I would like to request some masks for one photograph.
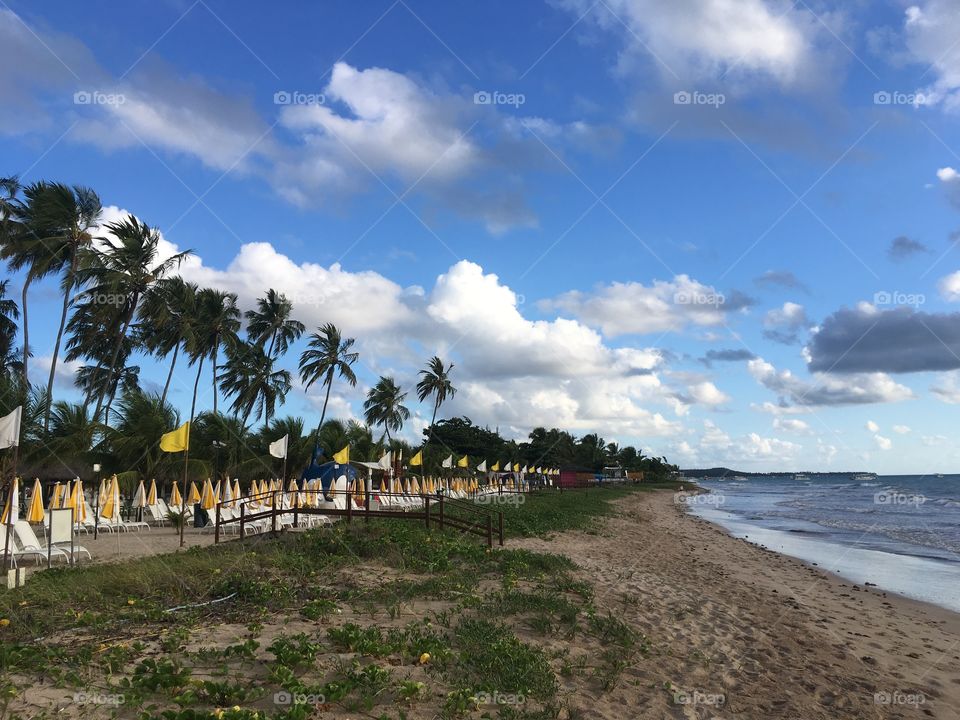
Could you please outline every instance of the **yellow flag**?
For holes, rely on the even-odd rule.
[[[160,450],[167,452],[178,452],[187,450],[189,446],[190,423],[188,421],[175,430],[162,435],[160,443]]]
[[[415,455],[410,458],[409,463],[410,466],[422,466],[422,460],[423,462],[422,453],[422,449],[415,454]]]
[[[468,457],[469,456],[465,455],[457,461],[457,466],[463,468],[468,467]]]
[[[497,462],[492,465],[490,469],[492,470],[490,471],[498,472],[500,469],[500,464],[498,460]]]
[[[333,455],[333,461],[338,464],[350,464],[349,444],[341,450]]]

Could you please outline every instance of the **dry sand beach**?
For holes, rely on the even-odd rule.
[[[654,651],[625,672],[639,684],[625,683],[608,695],[582,700],[586,716],[609,718],[637,717],[744,718],[960,718],[960,615],[853,584],[794,560],[728,536],[719,528],[685,513],[667,492],[631,495],[619,501],[620,515],[607,521],[601,534],[565,533],[548,540],[522,540],[515,544],[539,551],[560,552],[572,558],[596,588],[597,602],[616,609],[622,619],[649,637]],[[671,682],[677,693],[649,691],[666,680]]]

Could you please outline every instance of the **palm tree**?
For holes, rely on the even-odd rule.
[[[456,389],[452,384],[449,376],[454,366],[452,362],[446,369],[442,360],[435,355],[428,363],[426,368],[418,373],[424,377],[417,385],[417,394],[420,401],[425,401],[427,397],[434,395],[434,407],[431,422],[431,429],[435,422],[437,413],[442,403],[448,398],[455,397]]]
[[[404,423],[410,416],[410,412],[402,403],[406,396],[392,378],[381,376],[376,385],[368,392],[364,407],[365,419],[370,426],[382,425],[387,439],[391,441],[390,430],[399,431]]]
[[[20,220],[31,266],[36,262],[36,271],[27,275],[34,280],[48,274],[61,274],[61,290],[63,297],[60,321],[52,356],[47,388],[47,405],[44,411],[44,431],[48,431],[54,379],[69,308],[77,283],[81,251],[92,244],[91,230],[97,225],[102,210],[101,201],[95,192],[88,188],[40,181],[24,189],[25,202],[20,205]]]
[[[184,281],[179,275],[158,281],[153,291],[145,296],[139,310],[138,343],[156,357],[165,357],[172,353],[172,358],[164,387],[159,400],[165,404],[180,350],[186,341],[190,332],[191,324],[196,314],[196,299],[198,288],[196,284]]]
[[[290,371],[273,369],[275,361],[259,344],[239,342],[227,352],[227,359],[220,380],[225,397],[235,396],[231,409],[238,416],[242,414],[242,421],[245,428],[251,412],[256,411],[256,418],[263,416],[266,424],[274,413],[278,401],[282,404],[291,387]]]
[[[258,309],[248,311],[244,314],[248,321],[247,332],[250,341],[263,344],[269,339],[269,347],[265,353],[270,357],[278,357],[286,353],[290,344],[299,339],[305,330],[305,324],[290,318],[293,306],[286,296],[273,289],[268,289],[266,296],[257,300]]]
[[[305,390],[309,389],[314,382],[322,378],[322,383],[327,387],[320,420],[317,429],[318,433],[323,424],[334,376],[337,373],[353,387],[357,385],[357,379],[351,367],[359,359],[359,353],[350,351],[355,341],[352,337],[343,339],[339,329],[330,322],[318,328],[319,332],[311,334],[308,344],[308,349],[301,354],[299,365],[301,381],[305,383]]]
[[[114,376],[123,346],[139,310],[141,299],[148,295],[169,271],[177,267],[192,253],[188,250],[162,260],[158,259],[160,234],[158,229],[153,228],[130,214],[124,220],[108,224],[104,227],[113,237],[100,238],[106,243],[102,249],[82,252],[83,262],[79,276],[91,284],[86,296],[96,304],[106,306],[106,316],[113,315],[112,322],[108,322],[108,326],[119,330],[105,365],[105,381],[100,390],[94,415],[96,420],[113,384]]]
[[[213,366],[213,412],[217,414],[218,392],[218,358],[221,347],[231,347],[237,343],[237,332],[240,327],[241,313],[237,306],[237,294],[210,288],[204,288],[197,293],[197,314],[190,331],[189,346],[192,362],[198,361],[202,369],[203,358],[210,358]],[[195,384],[193,405],[196,398],[196,382]]]
[[[14,346],[18,330],[17,321],[20,315],[19,310],[15,301],[6,297],[6,292],[9,280],[1,280],[0,285],[0,372],[6,374],[19,371],[19,361],[17,360]]]

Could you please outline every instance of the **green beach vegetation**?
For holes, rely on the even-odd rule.
[[[564,709],[560,683],[573,675],[600,693],[616,687],[631,659],[651,651],[650,640],[594,605],[592,585],[565,556],[516,549],[488,549],[469,536],[410,523],[371,521],[254,538],[168,555],[38,573],[25,587],[0,595],[0,691],[7,700],[39,686],[111,701],[118,717],[211,718],[307,718],[320,707],[379,718],[485,716],[507,718],[553,718]],[[538,536],[561,529],[586,528],[616,509],[609,501],[649,487],[533,493],[521,509],[529,523],[510,527],[517,536]]]

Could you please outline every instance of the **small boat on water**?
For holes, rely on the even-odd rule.
[[[855,481],[871,481],[877,479],[877,475],[874,473],[859,473],[851,476],[851,479]]]
[[[808,475],[802,473],[798,473],[793,475],[793,480],[800,481],[805,481],[810,479]]]

